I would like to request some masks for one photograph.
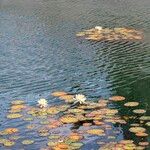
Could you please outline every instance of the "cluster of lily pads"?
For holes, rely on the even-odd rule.
[[[80,37],[84,37],[86,39],[96,41],[110,41],[127,40],[142,40],[143,38],[143,33],[140,31],[134,29],[128,28],[115,28],[111,29],[107,28],[103,28],[100,26],[95,26],[97,27],[87,30],[85,30],[76,34],[76,36]]]
[[[147,129],[142,126],[150,126],[150,116],[145,116],[146,110],[142,109],[133,109],[139,106],[139,102],[126,102],[125,97],[121,96],[112,96],[107,100],[101,99],[95,102],[91,101],[88,101],[84,95],[80,94],[73,95],[65,92],[58,91],[51,94],[51,95],[63,101],[60,105],[49,106],[46,99],[40,99],[37,105],[33,106],[28,105],[22,100],[16,100],[11,102],[10,110],[6,117],[9,119],[20,119],[20,121],[25,121],[29,124],[25,127],[31,132],[36,131],[39,137],[47,137],[47,145],[42,145],[41,150],[75,150],[82,149],[87,144],[92,144],[89,140],[94,138],[96,142],[95,144],[98,145],[98,149],[103,150],[141,150],[145,149],[149,146],[149,142],[145,139],[148,137]],[[0,145],[7,147],[12,147],[17,143],[20,138],[20,130],[14,127],[10,127],[0,131]],[[120,132],[119,130],[115,130],[114,127],[126,125],[131,120],[136,120],[129,126],[129,132],[140,139],[138,143],[130,139],[126,139],[118,140],[117,136]],[[110,107],[109,104],[123,102],[124,107],[132,109],[133,115],[128,117],[119,115],[119,111],[116,109]],[[23,145],[27,145],[36,144],[33,138],[31,139],[27,138],[19,142]]]

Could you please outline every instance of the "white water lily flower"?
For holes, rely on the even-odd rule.
[[[40,108],[44,108],[48,106],[47,100],[45,99],[42,99],[38,100],[38,105]]]
[[[76,104],[76,102],[79,102],[81,104],[85,104],[86,102],[85,103],[86,99],[85,95],[81,94],[76,94],[74,98]]]
[[[100,26],[96,26],[95,29],[100,30],[102,30],[102,27]]]

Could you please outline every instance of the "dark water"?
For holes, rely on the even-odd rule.
[[[106,98],[112,95],[123,95],[129,100],[135,100],[141,102],[143,106],[150,105],[150,0],[96,0],[0,0],[0,107],[1,111],[0,114],[1,128],[8,125],[7,119],[5,118],[10,102],[15,99],[23,99],[30,104],[35,104],[38,99],[42,97],[47,98],[50,104],[55,103],[55,99],[50,96],[51,91],[62,90],[73,93],[83,93],[90,99],[96,99],[101,97]],[[111,28],[116,27],[131,27],[144,30],[145,40],[138,42],[129,42],[125,41],[119,42],[90,42],[76,38],[75,34],[80,31],[91,28],[98,25]],[[17,126],[24,129],[24,124],[22,123]],[[29,149],[36,149],[34,147]]]

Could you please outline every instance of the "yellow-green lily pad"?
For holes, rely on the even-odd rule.
[[[24,145],[29,145],[34,143],[34,140],[23,140],[22,143]]]
[[[145,121],[149,121],[150,120],[150,116],[143,116],[139,118],[140,120]]]
[[[21,118],[22,116],[23,115],[18,113],[14,113],[12,114],[8,114],[7,117],[8,119],[12,119]]]
[[[15,145],[15,142],[7,140],[2,144],[7,147],[11,147],[11,146]]]

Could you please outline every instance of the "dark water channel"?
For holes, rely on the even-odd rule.
[[[23,99],[33,106],[39,98],[43,97],[48,99],[49,104],[55,103],[55,99],[50,96],[51,91],[62,90],[73,93],[83,93],[90,99],[107,98],[112,95],[122,95],[126,97],[128,101],[133,100],[139,101],[149,112],[150,100],[150,1],[148,0],[92,0],[0,0],[0,110],[0,130],[9,125],[6,117],[6,113],[11,101],[15,99]],[[143,30],[145,37],[143,41],[134,42],[129,41],[115,42],[92,42],[79,39],[74,35],[81,30],[91,28],[98,25],[111,28],[116,27],[134,27],[132,28]],[[23,130],[24,128],[24,123],[10,122]],[[38,144],[30,147],[30,150],[37,149]],[[120,110],[124,113],[124,108]],[[19,146],[15,148],[19,150]]]

